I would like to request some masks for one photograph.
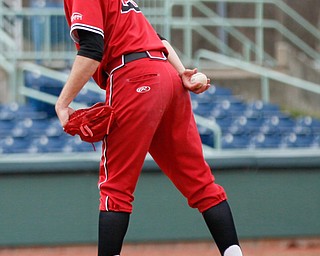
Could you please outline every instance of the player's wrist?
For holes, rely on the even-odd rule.
[[[68,108],[69,104],[66,104],[60,101],[57,101],[55,105],[55,110],[57,111],[62,110]]]
[[[182,78],[185,73],[186,69],[180,69],[179,71],[178,69],[178,73],[181,78]]]

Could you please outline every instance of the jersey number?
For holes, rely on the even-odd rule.
[[[121,13],[127,13],[131,11],[140,12],[141,12],[138,6],[135,2],[136,1],[130,0],[122,0],[122,8]]]

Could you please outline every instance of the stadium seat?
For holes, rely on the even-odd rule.
[[[226,88],[216,85],[211,85],[210,87],[205,93],[211,96],[216,97],[228,97],[232,96],[232,91],[230,89]]]
[[[33,139],[30,145],[29,150],[30,152],[35,153],[45,153],[62,152],[63,150],[63,148],[67,142],[63,137],[50,137],[43,135],[44,136],[37,137]]]
[[[280,109],[278,105],[273,104],[264,102],[261,100],[258,100],[254,101],[247,103],[247,110],[252,110],[261,112],[265,112],[266,114],[271,113],[279,113],[280,111]]]
[[[25,86],[36,90],[56,96],[60,96],[59,95],[63,87],[63,82],[60,81],[49,77],[44,76],[40,71],[35,71],[33,72],[25,72],[24,77],[25,82]],[[35,110],[40,111],[46,111],[47,115],[51,117],[56,115],[54,107],[54,105],[43,102],[43,101],[31,98],[27,98],[27,102],[29,106],[32,106]]]
[[[10,121],[14,119],[15,119],[15,114],[10,111],[0,109],[0,121]]]
[[[314,136],[312,135],[302,135],[296,134],[292,132],[284,136],[283,137],[280,143],[279,147],[284,148],[294,148],[301,147],[306,148],[304,147],[309,147],[313,144],[314,140]]]
[[[214,85],[210,85],[212,86],[206,91],[204,93],[198,94],[191,93],[191,98],[199,102],[208,102],[216,100],[216,99],[231,98],[233,97],[231,90]]]
[[[76,102],[82,103],[88,106],[90,106],[98,102],[104,102],[105,100],[105,96],[106,95],[95,92],[89,90],[85,88],[83,88],[79,93],[77,96],[74,100]]]
[[[195,100],[192,100],[192,108],[194,113],[201,116],[206,117],[210,116],[212,111],[214,108],[214,102],[203,102]]]
[[[281,138],[282,137],[276,134],[265,134],[261,132],[254,135],[250,138],[250,142],[248,147],[251,148],[263,149],[264,148],[278,148],[280,143]]]
[[[221,129],[223,133],[227,132],[229,128],[232,124],[234,120],[235,119],[227,115],[225,116],[220,117],[216,117],[210,116],[209,118],[213,120],[218,124]]]
[[[9,102],[11,103],[2,104],[1,107],[0,111],[3,112],[13,113],[24,112],[28,112],[35,111],[35,110],[31,105],[27,104],[20,104],[17,102]]]
[[[310,147],[313,148],[318,148],[316,149],[320,148],[320,134],[315,134],[313,137],[313,139],[311,143],[310,142]]]
[[[213,131],[205,127],[198,125],[198,129],[202,143],[211,147],[214,147],[214,135]]]
[[[241,116],[236,117],[230,126],[229,125],[228,131],[233,134],[254,134],[258,132],[263,123],[263,119],[250,117],[247,117],[243,115],[239,115]]]
[[[5,135],[13,129],[15,125],[15,120],[0,120],[0,134],[4,134]]]
[[[273,115],[264,118],[264,121],[262,125],[260,131],[266,134],[274,133],[278,133],[281,134],[291,132],[295,124],[295,121],[291,118],[282,114],[278,115]]]
[[[46,134],[45,133],[45,132],[49,125],[50,124],[47,119],[42,119],[38,120],[36,119],[34,120],[30,118],[24,118],[16,123],[14,130],[17,133],[26,132],[29,136],[38,137]]]
[[[216,101],[214,110],[212,111],[222,111],[228,115],[232,117],[236,117],[240,115],[242,115],[246,108],[246,104],[242,101],[236,98],[224,98],[224,99]]]
[[[222,138],[221,145],[222,149],[241,149],[248,148],[249,144],[249,136],[245,134],[235,134],[227,133],[222,136]]]
[[[68,136],[67,140],[66,138],[66,143],[62,150],[64,152],[70,153],[77,152],[94,152],[94,149],[99,150],[101,147],[102,142],[94,143],[93,145],[89,143],[81,141],[80,137],[78,136],[73,136],[75,137]]]
[[[296,129],[301,129],[306,131],[310,131],[309,130],[313,133],[315,133],[320,134],[320,120],[318,119],[316,119],[310,116],[307,116],[303,117],[297,118],[295,126]]]
[[[29,104],[19,104],[15,102],[14,102],[2,105],[1,112],[2,119],[6,118],[17,119],[29,118],[34,119],[46,119],[48,116],[46,110],[38,111],[31,105]]]
[[[60,122],[58,118],[53,118],[49,120],[48,121],[48,125],[46,129],[45,130],[45,135],[49,137],[58,137],[63,135],[64,133],[63,129]]]
[[[0,152],[4,154],[19,153],[29,153],[29,148],[31,141],[29,137],[13,138],[15,137],[8,136],[4,138],[0,138]]]

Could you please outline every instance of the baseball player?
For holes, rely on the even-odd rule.
[[[120,254],[132,210],[133,195],[140,172],[148,151],[161,169],[187,199],[190,207],[197,208],[202,215],[222,255],[227,256],[242,256],[232,216],[224,189],[216,183],[202,152],[202,145],[192,111],[189,91],[200,94],[209,88],[209,83],[202,86],[190,83],[190,78],[197,70],[186,69],[169,43],[163,38],[159,37],[133,0],[97,0],[88,2],[84,0],[64,0],[65,14],[71,29],[70,34],[77,47],[78,52],[68,79],[56,103],[56,112],[63,127],[68,121],[69,117],[74,111],[69,105],[89,79],[93,77],[99,86],[106,91],[106,103],[115,109],[116,121],[103,141],[98,186],[100,190],[100,205],[98,256],[112,256]]]

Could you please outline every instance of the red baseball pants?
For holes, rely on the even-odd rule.
[[[108,80],[106,100],[115,108],[116,123],[111,129],[103,144],[99,178],[100,200],[100,211],[111,211],[132,212],[132,204],[134,191],[146,156],[149,152],[162,171],[167,175],[177,188],[188,200],[188,204],[202,212],[226,199],[226,194],[223,188],[214,182],[214,178],[208,165],[204,159],[201,141],[193,115],[189,93],[183,86],[178,74],[168,61],[145,58],[131,62],[114,72]]]

